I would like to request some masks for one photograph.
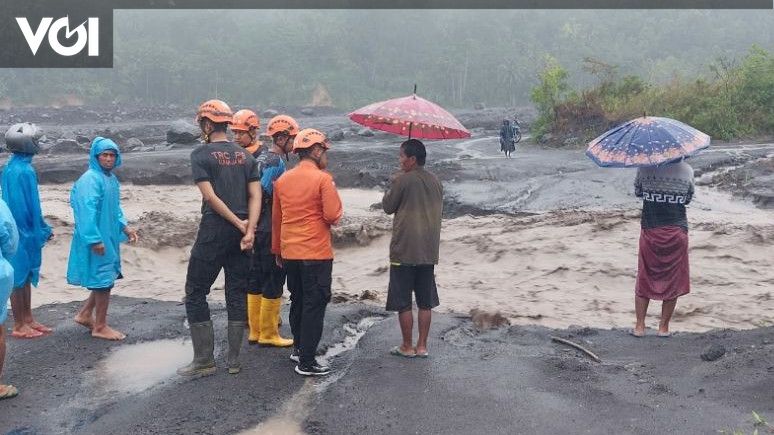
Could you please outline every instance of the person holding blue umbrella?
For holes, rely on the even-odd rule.
[[[694,192],[693,169],[683,160],[655,167],[639,167],[635,181],[635,195],[643,199],[637,280],[635,290],[635,303],[636,323],[632,335],[642,337],[645,333],[645,319],[650,299],[663,300],[661,317],[657,334],[661,337],[670,337],[669,323],[677,302],[677,298],[690,292],[688,248],[688,231],[686,207],[691,201]]]
[[[645,320],[650,299],[663,301],[660,321],[657,336],[670,337],[669,324],[678,298],[690,292],[690,283],[688,249],[688,229],[686,207],[691,201],[694,193],[694,171],[684,159],[709,146],[710,140],[709,136],[681,122],[666,118],[644,116],[617,127],[603,134],[590,143],[586,154],[599,165],[605,167],[637,167],[638,171],[634,183],[636,196],[643,200],[639,246],[638,271],[635,289],[635,304],[636,322],[631,334],[636,337],[644,337],[646,328]]]

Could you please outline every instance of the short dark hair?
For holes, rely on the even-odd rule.
[[[311,153],[312,148],[311,147],[309,148],[300,149],[295,153],[298,155],[299,159],[303,159],[309,157]]]
[[[227,132],[229,123],[217,123],[212,121],[207,118],[202,118],[200,121],[200,127],[204,132],[204,125],[206,122],[210,122],[213,128],[213,132],[223,132],[223,133]]]
[[[420,141],[416,139],[410,139],[405,141],[401,144],[401,148],[407,157],[415,157],[416,161],[419,166],[424,166],[426,159],[426,150],[424,144]]]
[[[306,148],[303,148],[296,151],[296,153],[300,159],[308,158],[311,154],[314,149],[318,147],[325,149],[321,144],[317,143],[316,143],[311,146]]]

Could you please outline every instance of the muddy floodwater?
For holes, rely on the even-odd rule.
[[[578,150],[548,150],[524,146],[509,160],[492,151],[496,138],[483,137],[451,144],[430,143],[428,168],[444,179],[447,218],[443,220],[440,262],[436,269],[441,301],[439,311],[466,314],[472,309],[499,311],[516,324],[533,324],[561,328],[577,325],[600,327],[630,327],[633,317],[633,287],[636,274],[640,203],[633,195],[634,169],[599,169]],[[701,181],[688,211],[692,293],[680,299],[672,327],[679,331],[704,331],[716,328],[753,328],[774,323],[774,311],[766,307],[772,300],[774,244],[774,211],[753,200],[705,181],[739,166],[716,166],[742,154],[752,161],[768,158],[772,145],[757,145],[719,146],[692,160]],[[137,246],[125,246],[123,253],[125,279],[116,286],[115,294],[172,301],[181,300],[189,249],[196,235],[201,197],[193,185],[134,185],[127,182],[122,188],[123,207],[132,224],[139,228],[141,240]],[[381,306],[386,298],[391,219],[378,207],[385,187],[356,188],[338,185],[344,205],[344,219],[334,230],[335,253],[333,292],[335,301],[358,300],[367,293],[366,301]],[[33,299],[34,304],[79,300],[84,292],[63,282],[73,221],[68,201],[70,183],[42,185],[43,212],[53,224],[57,236],[45,250],[40,290]],[[371,144],[367,148],[383,154],[372,166],[392,168],[396,144]],[[215,284],[211,299],[223,300],[222,276]],[[339,144],[340,157],[356,153],[355,144]]]

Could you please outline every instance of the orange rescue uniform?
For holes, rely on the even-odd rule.
[[[342,204],[334,183],[331,174],[318,168],[314,162],[303,160],[294,168],[289,170],[276,180],[274,186],[272,217],[272,252],[287,260],[328,260],[333,258],[330,227],[339,221],[343,213]]]

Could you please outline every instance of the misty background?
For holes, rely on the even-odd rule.
[[[402,10],[116,10],[114,17],[114,69],[0,69],[0,105],[105,103],[158,104],[194,104],[215,96],[236,105],[264,107],[275,105],[331,105],[348,110],[375,100],[410,94],[415,82],[421,95],[449,107],[468,107],[480,102],[490,106],[530,105],[530,93],[550,55],[569,72],[569,81],[575,86],[593,86],[598,78],[583,69],[584,59],[591,58],[616,67],[616,74],[638,76],[650,83],[713,77],[709,66],[721,58],[730,63],[744,57],[754,44],[768,51],[774,50],[774,12],[766,11],[678,10],[673,11],[527,10]]]

